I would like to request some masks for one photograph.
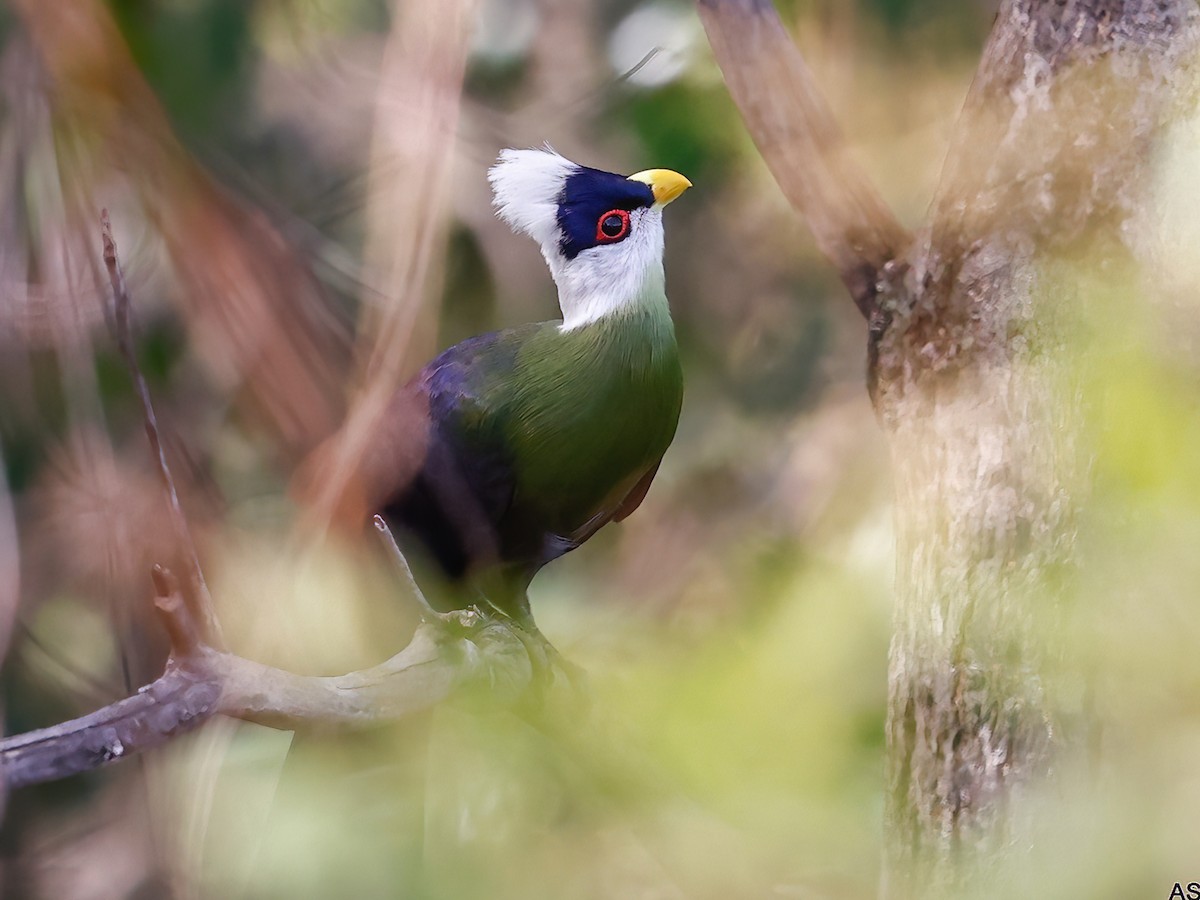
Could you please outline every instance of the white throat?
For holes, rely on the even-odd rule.
[[[662,260],[664,243],[661,209],[650,208],[636,211],[631,214],[631,235],[619,244],[589,248],[570,260],[563,257],[556,240],[542,244],[541,248],[557,287],[563,319],[561,330],[570,331],[614,314],[653,304],[665,304],[665,280]]]

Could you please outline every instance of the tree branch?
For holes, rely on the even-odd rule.
[[[189,567],[193,602],[205,639],[217,646],[223,646],[223,638],[197,552],[165,453],[148,386],[138,364],[132,330],[132,305],[118,257],[108,212],[105,208],[101,213],[103,256],[113,291],[113,325],[119,350],[126,363],[143,411],[145,433],[151,448],[166,497],[169,514],[179,550]]]
[[[776,180],[793,207],[806,218],[821,252],[834,264],[862,314],[870,320],[877,310],[877,285],[882,268],[906,247],[911,240],[859,167],[850,159],[844,138],[801,55],[786,32],[770,0],[697,0],[699,13],[725,81],[751,135]]]
[[[1068,4],[1028,0],[1003,0],[956,128],[931,213],[931,268],[991,234],[1010,232],[1062,246],[1109,217],[1119,224],[1140,195],[1130,187],[1144,175],[1146,159],[1163,124],[1196,96],[1180,75],[1191,62],[1200,39],[1200,11],[1193,0],[1075,0]]]
[[[397,720],[441,702],[472,684],[486,684],[490,701],[502,706],[521,697],[532,683],[533,670],[527,650],[508,624],[466,610],[421,623],[407,647],[376,667],[332,677],[299,675],[211,648],[202,641],[173,576],[166,569],[156,568],[154,577],[157,593],[155,602],[172,643],[172,653],[163,675],[130,697],[82,717],[55,726],[0,740],[0,772],[8,789],[68,777],[159,746],[219,714],[278,728],[360,726]]]

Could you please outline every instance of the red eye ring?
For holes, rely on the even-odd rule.
[[[597,221],[596,242],[601,243],[609,243],[621,240],[628,234],[630,227],[630,217],[628,211],[621,209],[612,209],[602,214]],[[615,219],[619,220],[619,224],[613,221]]]

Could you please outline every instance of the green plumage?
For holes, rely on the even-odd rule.
[[[658,463],[674,436],[682,398],[682,376],[671,322],[664,309],[646,306],[563,333],[555,322],[540,325],[517,350],[511,378],[496,381],[491,397],[495,416],[512,451],[517,479],[515,508],[538,510],[548,531],[567,536],[615,500],[611,494]]]
[[[558,321],[524,326],[465,341],[433,360],[410,387],[426,399],[433,427],[427,461],[416,481],[387,506],[388,517],[421,540],[451,581],[477,580],[489,584],[488,598],[509,613],[524,613],[524,589],[539,567],[583,542],[607,522],[626,516],[639,504],[677,427],[683,389],[678,351],[666,301],[661,291],[588,324],[565,332]]]

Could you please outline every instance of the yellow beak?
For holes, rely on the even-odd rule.
[[[644,183],[651,187],[658,208],[668,204],[678,197],[687,189],[692,187],[692,183],[684,176],[671,170],[663,169],[650,169],[631,175],[627,179]]]

